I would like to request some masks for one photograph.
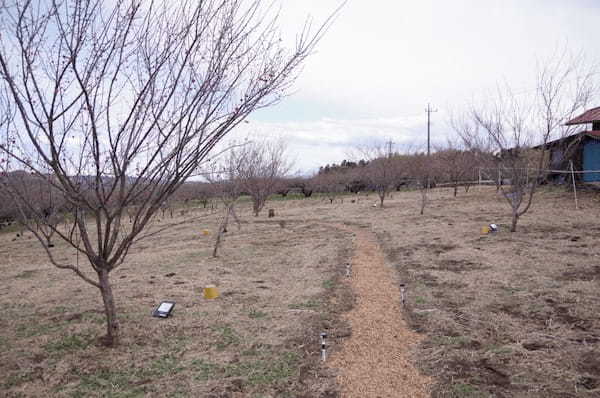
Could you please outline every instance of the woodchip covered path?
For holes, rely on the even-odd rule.
[[[353,229],[355,236],[355,253],[352,260],[352,274],[349,282],[356,298],[355,307],[343,317],[349,322],[352,330],[351,336],[343,341],[339,350],[332,355],[329,366],[336,369],[338,382],[341,387],[342,398],[359,397],[405,397],[416,398],[429,396],[430,379],[419,372],[410,361],[410,351],[412,346],[420,341],[420,336],[410,330],[402,317],[400,293],[391,268],[385,264],[385,259],[373,233],[362,229]]]

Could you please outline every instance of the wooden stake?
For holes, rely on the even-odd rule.
[[[574,169],[572,160],[569,161],[571,171],[573,188],[575,204],[577,211],[578,209],[578,203],[576,187]]]

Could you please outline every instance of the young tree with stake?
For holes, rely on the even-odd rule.
[[[51,249],[45,249],[52,264],[75,273],[88,283],[98,288],[103,300],[107,324],[106,345],[118,343],[119,325],[109,274],[124,262],[131,246],[148,235],[146,226],[161,206],[190,176],[194,175],[218,142],[255,110],[272,105],[284,96],[294,81],[299,67],[313,50],[332,19],[311,33],[308,23],[298,36],[295,47],[289,51],[283,48],[276,25],[278,15],[272,16],[263,1],[221,0],[164,2],[149,0],[106,2],[98,0],[38,1],[28,0],[1,2],[0,58],[0,105],[14,113],[13,123],[4,125],[6,138],[0,141],[0,158],[11,160],[3,163],[3,176],[20,169],[44,179],[58,191],[78,216],[73,220],[80,240],[51,225],[56,235],[88,260],[91,268],[86,270],[55,257]],[[31,207],[22,191],[7,178],[1,178],[0,184],[20,205],[22,213]],[[136,206],[131,223],[123,222],[128,206]],[[32,228],[32,233],[43,242],[43,237]]]

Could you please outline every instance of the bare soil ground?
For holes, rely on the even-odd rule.
[[[518,233],[509,233],[509,206],[489,187],[475,187],[453,199],[451,189],[434,189],[424,216],[419,216],[419,192],[395,192],[383,209],[373,206],[377,196],[346,197],[331,204],[323,198],[269,202],[278,215],[275,221],[253,219],[245,208],[241,230],[231,227],[218,260],[209,259],[214,236],[202,237],[201,229],[216,230],[216,219],[182,225],[142,243],[113,276],[123,332],[123,347],[110,351],[96,346],[96,338],[104,333],[99,293],[76,277],[49,267],[37,242],[27,239],[12,241],[14,234],[0,234],[0,304],[5,311],[0,321],[0,383],[9,396],[100,396],[335,397],[343,387],[335,385],[336,372],[318,365],[318,333],[330,332],[334,358],[353,331],[341,316],[353,307],[354,298],[344,279],[345,265],[352,256],[352,234],[334,227],[334,223],[373,231],[395,273],[390,274],[396,284],[407,283],[408,291],[403,317],[423,339],[406,352],[412,363],[433,379],[433,397],[600,397],[599,265],[600,204],[596,193],[580,196],[580,210],[575,210],[571,195],[561,189],[542,189],[531,211],[521,218]],[[163,298],[178,301],[173,319],[153,320],[149,312]],[[212,302],[201,299],[201,286],[215,282],[221,289],[222,297]],[[500,226],[499,233],[481,236],[481,227],[493,222]],[[61,243],[56,248],[64,257],[73,256]]]

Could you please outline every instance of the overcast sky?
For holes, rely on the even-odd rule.
[[[428,101],[440,111],[433,114],[432,135],[439,142],[449,131],[447,120],[448,111],[489,93],[500,82],[506,82],[518,90],[534,89],[536,62],[567,46],[576,52],[583,50],[589,59],[600,60],[598,24],[600,20],[600,0],[420,0],[408,1],[386,0],[349,0],[311,58],[307,62],[292,95],[276,106],[253,114],[242,128],[256,134],[281,135],[287,137],[290,153],[296,160],[296,167],[306,173],[314,171],[320,165],[342,161],[355,146],[374,141],[391,139],[398,145],[423,146],[426,141],[426,108]],[[282,0],[282,28],[286,40],[293,40],[294,35],[309,14],[318,22],[323,20],[340,4],[341,0]]]

